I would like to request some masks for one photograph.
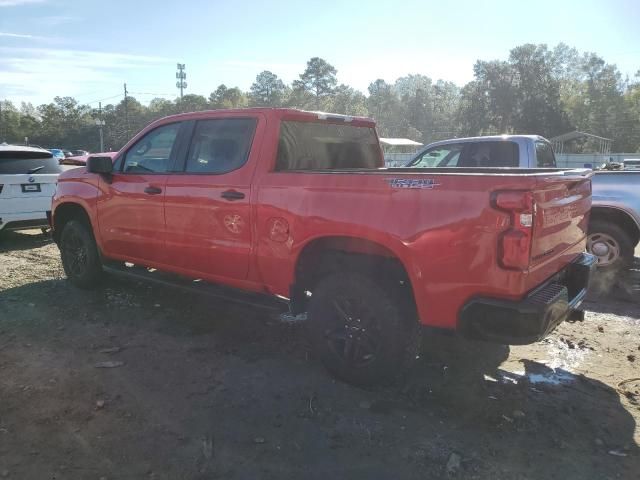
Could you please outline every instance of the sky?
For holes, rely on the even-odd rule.
[[[15,102],[49,103],[56,96],[72,96],[93,106],[120,101],[125,81],[131,95],[146,103],[155,96],[172,99],[179,94],[175,84],[176,63],[186,63],[187,92],[207,96],[220,84],[248,89],[259,72],[269,69],[288,83],[297,78],[311,57],[320,56],[336,67],[339,81],[366,93],[368,85],[378,77],[390,82],[401,76],[417,73],[463,85],[473,79],[473,65],[476,60],[506,59],[511,48],[524,43],[545,43],[551,46],[563,42],[582,51],[593,51],[631,77],[640,69],[640,0],[506,1],[459,0],[361,1],[184,0],[171,2],[155,0],[0,0],[0,98]]]

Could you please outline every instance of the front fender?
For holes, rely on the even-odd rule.
[[[56,219],[56,215],[63,206],[72,204],[81,207],[84,211],[89,219],[94,236],[99,247],[102,248],[97,210],[97,201],[99,194],[99,189],[96,184],[98,180],[92,175],[88,178],[84,177],[79,178],[67,179],[63,178],[59,180],[56,191],[52,199],[52,225],[55,231]]]

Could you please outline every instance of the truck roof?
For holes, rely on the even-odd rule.
[[[303,121],[316,120],[340,120],[346,123],[352,123],[361,126],[375,126],[375,122],[372,118],[357,116],[353,116],[326,112],[314,111],[309,111],[293,108],[252,107],[254,108],[224,109],[208,110],[178,114],[165,117],[161,119],[162,123],[169,120],[183,120],[205,118],[208,116],[218,116],[228,114],[236,114],[240,113],[253,114],[259,113],[275,117],[279,119],[286,118],[292,120],[299,120]]]
[[[454,138],[430,143],[427,147],[439,144],[463,143],[470,142],[497,141],[510,141],[527,140],[538,141],[540,140],[548,142],[547,138],[537,135],[508,135],[504,135],[482,136],[472,137]]]

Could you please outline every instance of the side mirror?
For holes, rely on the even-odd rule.
[[[113,161],[111,157],[105,156],[90,156],[87,160],[86,164],[86,168],[88,172],[92,173],[103,174],[107,175],[112,173],[113,169]]]

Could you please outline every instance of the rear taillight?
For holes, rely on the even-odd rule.
[[[494,207],[510,214],[510,224],[509,229],[500,235],[498,244],[499,262],[503,268],[525,270],[529,267],[535,214],[535,204],[532,193],[528,191],[503,191],[494,193]]]

